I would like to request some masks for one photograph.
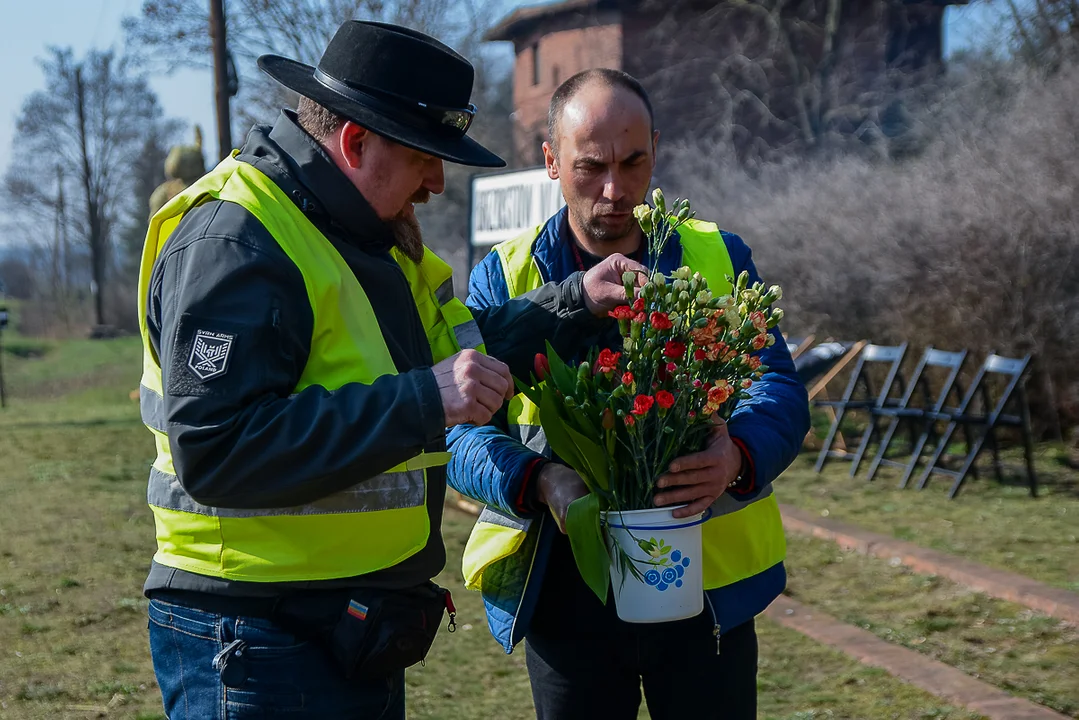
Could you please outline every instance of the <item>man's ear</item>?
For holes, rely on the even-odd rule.
[[[541,145],[544,156],[545,165],[550,179],[559,179],[557,164],[557,158],[554,150],[550,142],[545,142]]]
[[[350,169],[357,169],[361,166],[364,154],[365,144],[370,139],[370,134],[367,129],[351,121],[345,121],[341,128],[339,135],[339,150],[341,158]]]

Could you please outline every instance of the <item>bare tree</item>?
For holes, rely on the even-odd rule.
[[[113,237],[118,218],[139,184],[130,170],[144,148],[144,138],[162,128],[162,112],[153,92],[129,61],[116,56],[112,51],[92,51],[79,62],[70,49],[51,48],[42,63],[47,89],[34,92],[25,100],[16,126],[15,155],[4,180],[2,196],[32,244],[48,249],[54,285],[70,286],[73,278],[73,252],[69,244],[80,243],[88,250],[95,324],[105,325],[104,291],[111,274]]]
[[[1021,58],[1034,65],[1056,70],[1068,59],[1074,59],[1079,51],[1079,0],[1033,0],[1029,2],[1017,2],[1013,0],[993,0],[994,4],[1004,7],[1008,31],[1012,38],[1014,47]]]
[[[645,0],[640,4],[651,20],[625,40],[635,48],[626,55],[626,69],[644,80],[659,108],[674,108],[660,114],[660,126],[671,134],[716,140],[737,147],[740,157],[751,165],[785,156],[867,150],[876,155],[887,151],[885,139],[910,129],[903,107],[907,94],[939,73],[941,7],[913,6],[894,0],[730,0],[704,4],[689,0]]]
[[[241,80],[236,119],[247,127],[252,123],[271,121],[280,107],[295,107],[296,97],[257,70],[255,59],[266,52],[282,54],[315,65],[330,38],[342,22],[349,19],[388,21],[416,29],[439,38],[471,61],[476,69],[473,101],[480,109],[470,135],[505,157],[511,149],[512,80],[509,63],[500,63],[482,44],[482,33],[497,17],[502,4],[494,0],[238,0],[228,0],[226,10],[226,32]],[[210,67],[211,57],[208,3],[192,0],[144,0],[138,16],[125,19],[124,28],[131,45],[149,61],[175,66]],[[419,211],[428,244],[448,258],[458,272],[466,272],[468,178],[476,171],[448,163],[445,195]]]
[[[255,61],[263,53],[278,53],[312,65],[316,63],[327,43],[342,22],[353,18],[393,22],[435,35],[452,45],[468,38],[473,32],[472,20],[491,16],[487,9],[494,6],[493,0],[277,0],[229,0],[226,4],[226,35],[240,81],[238,121],[245,123],[271,120],[281,106],[294,105],[295,97],[258,71]],[[138,15],[126,18],[123,23],[127,39],[134,50],[167,70],[181,66],[208,68],[212,66],[209,8],[208,3],[197,0],[144,0]]]

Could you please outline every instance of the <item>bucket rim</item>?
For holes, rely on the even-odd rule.
[[[615,529],[638,530],[655,530],[659,529],[668,530],[684,529],[702,524],[711,518],[713,510],[710,505],[698,518],[685,523],[674,525],[623,525],[610,522],[608,518],[609,514],[621,514],[621,512],[635,512],[633,511],[605,511],[604,516],[601,520],[601,526],[605,526]]]

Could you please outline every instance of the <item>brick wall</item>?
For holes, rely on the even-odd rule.
[[[514,128],[515,152],[514,165],[521,166],[542,164],[541,144],[546,138],[547,112],[551,96],[559,84],[579,71],[595,67],[622,68],[622,30],[617,18],[607,17],[607,23],[588,27],[568,27],[540,36],[524,38],[516,42],[516,57],[514,73],[514,96],[515,118]],[[538,55],[538,65],[533,59]]]

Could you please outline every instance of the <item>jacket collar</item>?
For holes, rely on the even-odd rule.
[[[343,239],[366,250],[388,250],[394,243],[392,232],[387,224],[381,220],[361,193],[337,167],[318,142],[299,127],[294,111],[283,110],[273,128],[259,127],[252,129],[238,158],[254,165],[288,194],[316,225],[325,226]]]
[[[572,249],[573,240],[568,224],[568,208],[564,205],[560,211],[551,217],[545,224],[533,244],[532,253],[543,276],[544,281],[561,281],[577,270]],[[676,231],[660,255],[658,268],[659,272],[668,275],[681,265],[682,253],[679,236]],[[650,253],[646,253],[644,264],[648,267],[652,267],[653,259]]]

